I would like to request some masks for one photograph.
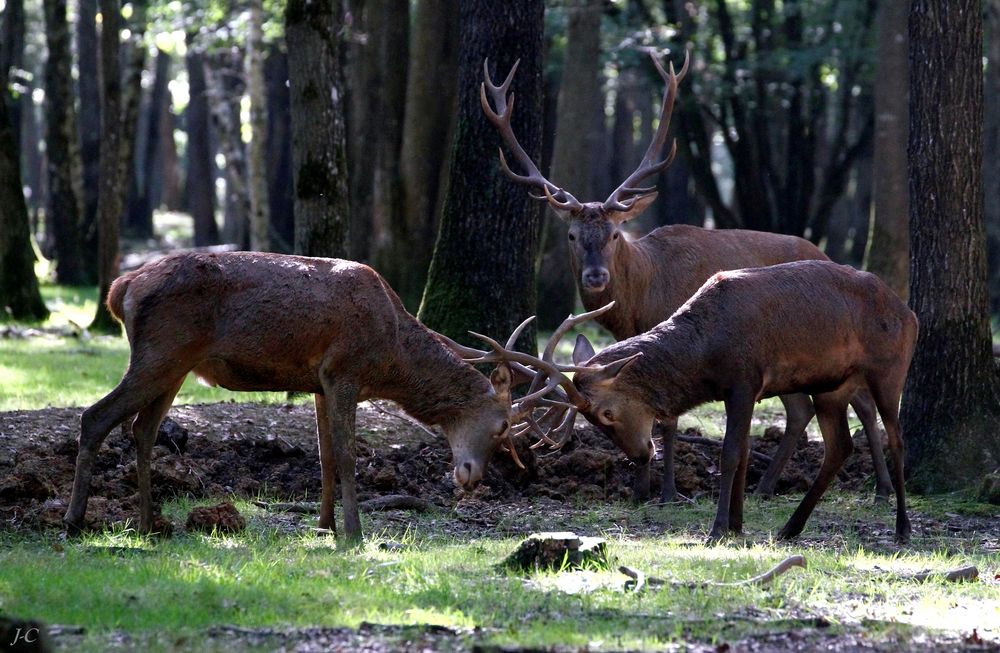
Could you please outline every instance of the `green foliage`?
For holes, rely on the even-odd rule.
[[[524,511],[509,523],[517,531],[542,525],[607,536],[617,562],[670,581],[737,581],[756,575],[791,554],[805,554],[809,569],[792,571],[769,586],[679,588],[633,594],[621,591],[625,578],[615,570],[534,573],[524,578],[496,570],[495,563],[516,547],[521,537],[499,534],[474,539],[444,534],[461,523],[456,515],[417,517],[406,529],[365,526],[379,533],[358,550],[338,550],[331,538],[283,533],[268,524],[271,516],[246,503],[238,506],[250,519],[247,533],[223,537],[184,533],[168,540],[140,537],[126,527],[68,542],[49,537],[0,534],[0,612],[32,616],[49,623],[87,625],[82,650],[102,650],[123,633],[144,650],[171,650],[178,640],[196,649],[211,646],[203,632],[217,624],[253,627],[359,626],[363,621],[385,624],[433,624],[460,629],[482,629],[468,638],[484,644],[600,649],[661,650],[665,645],[696,641],[714,643],[797,630],[808,634],[818,619],[827,624],[824,635],[852,633],[902,650],[911,636],[924,639],[943,629],[964,635],[998,622],[1000,599],[991,583],[913,582],[904,575],[924,569],[944,570],[972,563],[991,576],[996,564],[975,541],[921,540],[906,552],[862,545],[850,525],[857,519],[881,524],[888,534],[891,509],[869,507],[867,500],[833,494],[819,518],[835,521],[822,546],[773,544],[765,539],[792,505],[782,501],[748,502],[748,522],[754,526],[753,543],[702,547],[700,525],[713,506],[707,498],[690,507],[640,508],[614,504],[552,515],[543,508]],[[165,511],[178,522],[190,504],[174,503]],[[404,544],[401,550],[385,550],[380,546],[387,538]]]

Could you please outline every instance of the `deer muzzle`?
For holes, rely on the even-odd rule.
[[[610,280],[610,274],[607,268],[602,266],[590,266],[583,269],[581,275],[581,282],[584,290],[592,292],[600,292],[604,290]]]
[[[474,489],[483,476],[483,467],[477,463],[472,461],[465,461],[455,465],[453,477],[457,485],[468,491]]]

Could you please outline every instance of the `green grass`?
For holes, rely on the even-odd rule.
[[[810,568],[790,571],[772,586],[651,590],[638,595],[621,591],[625,577],[614,570],[533,574],[525,578],[497,569],[494,564],[517,546],[518,538],[490,535],[472,540],[441,535],[453,516],[438,514],[420,518],[405,530],[383,530],[368,521],[369,532],[380,532],[357,550],[338,550],[331,539],[320,536],[281,534],[267,526],[267,516],[249,504],[238,504],[251,521],[246,534],[221,537],[185,533],[166,540],[140,537],[129,531],[103,533],[68,542],[49,537],[0,535],[0,613],[31,616],[49,623],[83,625],[88,630],[81,650],[103,650],[115,633],[127,633],[150,650],[170,650],[177,638],[198,642],[198,633],[218,623],[249,627],[359,626],[363,622],[386,624],[434,624],[459,629],[482,628],[477,641],[505,645],[655,650],[670,642],[697,641],[713,643],[807,627],[820,616],[832,625],[824,632],[864,632],[877,641],[942,630],[967,634],[1000,623],[1000,590],[990,583],[913,582],[900,574],[976,563],[986,577],[997,571],[997,560],[977,552],[947,553],[933,541],[918,542],[909,552],[865,549],[847,528],[818,548],[771,543],[765,534],[791,511],[792,503],[749,501],[748,521],[764,527],[746,542],[710,547],[700,546],[711,500],[692,507],[638,508],[619,504],[579,510],[558,526],[592,534],[617,524],[607,536],[617,562],[665,579],[681,581],[732,581],[751,577],[791,554],[805,554]],[[822,506],[849,524],[854,516],[887,521],[887,511],[849,497],[831,495]],[[531,511],[520,516],[520,526],[551,525],[550,515]],[[622,522],[661,528],[661,535],[635,536]],[[385,537],[406,543],[403,551],[389,552],[378,548]],[[174,502],[166,510],[177,519],[190,506]]]

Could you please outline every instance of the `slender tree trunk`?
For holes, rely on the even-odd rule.
[[[982,33],[981,3],[974,0],[913,0],[909,21],[910,119],[909,151],[911,244],[910,301],[920,321],[920,333],[902,401],[901,422],[909,439],[908,464],[912,485],[919,491],[948,491],[967,485],[1000,466],[1000,386],[993,360],[988,314],[982,184],[982,130],[983,106]]]
[[[188,37],[189,50],[186,56],[190,98],[186,113],[186,128],[188,136],[186,185],[187,189],[188,207],[192,214],[194,226],[194,246],[213,245],[219,243],[219,232],[215,217],[214,165],[210,134],[210,125],[204,55],[193,47],[193,36]]]
[[[456,339],[469,342],[469,329],[501,337],[511,332],[518,323],[535,311],[535,264],[540,228],[541,206],[501,172],[496,156],[498,138],[492,125],[483,117],[479,97],[484,61],[489,56],[492,78],[502,80],[517,58],[521,61],[513,91],[518,98],[512,126],[527,154],[537,161],[541,144],[542,35],[543,3],[539,0],[505,4],[487,0],[465,0],[460,6],[459,93],[459,114],[450,177],[463,182],[449,185],[438,238],[419,315],[424,324]],[[518,345],[534,351],[536,333],[531,324]]]
[[[374,35],[378,48],[378,62],[383,71],[378,98],[381,129],[376,146],[373,182],[373,239],[371,245],[371,256],[373,264],[395,288],[409,273],[409,255],[411,244],[405,237],[405,227],[400,167],[400,156],[403,134],[407,68],[403,63],[408,60],[409,22],[408,4],[391,0],[378,0],[372,7],[378,11],[374,21],[378,28]]]
[[[113,331],[119,327],[105,305],[105,300],[112,281],[118,276],[118,254],[120,219],[122,204],[121,185],[122,119],[123,106],[122,97],[122,78],[120,64],[120,0],[100,0],[100,9],[102,16],[102,26],[100,38],[100,66],[102,86],[102,144],[100,160],[100,188],[98,206],[98,225],[99,301],[96,315],[90,329],[101,331]]]
[[[869,240],[866,268],[881,277],[904,301],[908,295],[909,249],[909,231],[907,157],[906,153],[908,122],[908,26],[909,2],[895,1],[884,1],[879,3],[877,22],[877,81],[874,85],[876,124],[874,149],[875,207]]]
[[[96,24],[97,0],[79,0],[77,30],[79,117],[79,132],[82,173],[82,195],[83,209],[81,223],[81,240],[83,252],[93,252],[97,250],[97,213],[99,181],[101,133],[100,96],[98,59],[98,38]],[[98,273],[98,262],[95,256],[84,257],[88,277],[96,280]]]
[[[218,138],[219,148],[225,160],[224,175],[225,189],[223,237],[226,242],[235,244],[241,249],[249,248],[249,201],[247,187],[247,168],[240,113],[240,102],[245,90],[243,71],[243,55],[235,48],[226,48],[216,52],[209,57],[207,69],[208,92],[213,127]]]
[[[594,200],[591,181],[590,166],[598,139],[604,135],[594,127],[593,107],[603,103],[600,82],[600,29],[604,3],[600,0],[586,0],[567,8],[568,22],[564,69],[558,95],[556,131],[550,178],[585,201]],[[555,329],[575,307],[576,285],[571,268],[566,225],[550,210],[546,210],[544,220],[543,250],[538,277],[538,323],[541,329]]]
[[[119,205],[122,224],[131,226],[124,211],[128,193],[138,175],[139,150],[144,151],[147,145],[146,132],[139,136],[140,112],[142,101],[142,76],[145,69],[147,49],[144,40],[146,27],[148,0],[140,0],[131,3],[133,12],[129,25],[130,38],[124,42],[119,41],[120,58],[124,67],[121,88],[119,128],[121,133],[119,144],[119,179],[117,190],[121,198]],[[152,227],[150,223],[148,236],[152,236]],[[147,124],[148,117],[141,124]]]
[[[286,7],[286,32],[290,77],[295,215],[295,252],[302,255],[343,257],[347,254],[349,226],[344,113],[343,74],[339,36],[344,24],[340,3],[333,0],[289,0]]]
[[[157,164],[162,158],[162,149],[161,140],[165,131],[162,123],[169,111],[168,84],[170,74],[171,56],[159,49],[156,54],[154,83],[150,92],[146,115],[144,145],[136,148],[137,163],[131,184],[132,196],[128,204],[127,224],[130,233],[141,238],[151,238],[153,234],[153,214],[157,192],[157,178],[170,174],[166,166],[157,169]],[[171,140],[173,135],[171,130],[169,134]]]
[[[266,91],[264,70],[263,13],[262,0],[250,0],[250,13],[246,67],[247,83],[250,100],[250,124],[251,138],[247,162],[248,170],[248,190],[250,209],[250,249],[257,251],[266,251],[270,250],[267,172],[267,118]]]
[[[23,5],[17,0],[8,2],[3,15],[3,41],[0,45],[0,321],[9,317],[19,320],[43,320],[49,313],[41,297],[34,269],[35,256],[31,244],[30,226],[21,178],[18,134],[12,123],[9,107],[13,99],[8,91],[9,72],[13,66],[20,65],[24,43],[24,22]]]
[[[288,82],[288,59],[285,53],[276,47],[271,49],[265,63],[265,76],[267,89],[268,129],[267,137],[268,187],[270,221],[269,232],[273,248],[277,251],[288,253],[293,252],[294,234],[294,200],[292,172],[290,97]]]
[[[408,308],[412,311],[419,307],[434,246],[439,214],[447,181],[453,123],[457,108],[458,45],[459,41],[458,27],[459,5],[458,0],[417,0],[414,9],[400,163],[405,231],[394,236],[398,240],[410,243],[406,274],[394,286]]]
[[[47,223],[51,224],[56,262],[56,279],[61,284],[79,285],[89,282],[82,258],[80,232],[81,206],[79,195],[81,185],[78,146],[71,73],[72,61],[70,33],[66,17],[66,0],[44,0],[47,42],[49,54],[45,69],[46,101],[46,153],[48,161],[49,197],[47,208]]]

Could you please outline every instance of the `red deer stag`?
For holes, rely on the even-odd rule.
[[[469,489],[477,484],[496,448],[509,442],[509,425],[520,409],[510,401],[511,370],[506,366],[497,367],[490,380],[461,360],[444,341],[406,312],[395,293],[373,269],[350,261],[257,253],[175,254],[122,276],[112,284],[107,307],[124,324],[131,348],[129,365],[118,387],[83,413],[72,496],[64,519],[71,531],[83,527],[95,454],[111,428],[134,416],[141,531],[151,531],[154,518],[150,489],[150,456],[158,427],[189,371],[209,384],[242,391],[292,391],[314,393],[322,478],[319,527],[334,529],[334,466],[340,480],[346,539],[357,542],[362,536],[355,490],[355,411],[358,401],[376,397],[394,400],[420,421],[442,427],[453,451],[455,483]]]
[[[778,536],[784,539],[798,536],[822,495],[854,447],[845,411],[857,391],[869,391],[886,428],[893,464],[896,501],[895,539],[905,543],[910,536],[903,481],[903,443],[898,418],[898,404],[917,337],[918,323],[914,314],[877,276],[826,261],[801,261],[766,267],[717,273],[669,319],[647,332],[611,345],[597,355],[583,335],[577,337],[573,366],[557,365],[550,358],[557,342],[550,341],[542,360],[536,360],[536,381],[546,377],[548,386],[558,383],[591,422],[616,442],[632,460],[645,464],[655,451],[650,433],[655,419],[671,419],[707,401],[724,401],[727,415],[721,458],[721,485],[717,514],[710,533],[711,541],[742,530],[744,492],[749,454],[749,430],[754,403],[765,397],[793,393],[811,394],[824,442],[824,459],[816,479]],[[493,342],[495,360],[504,360],[506,349]],[[552,336],[554,341],[567,330],[561,328]],[[565,371],[576,372],[570,381]]]
[[[651,57],[666,84],[658,127],[638,168],[603,202],[582,202],[544,177],[520,145],[511,127],[514,98],[508,92],[517,68],[516,63],[501,86],[493,85],[485,63],[480,95],[482,107],[525,174],[512,172],[501,148],[500,164],[510,178],[537,191],[533,196],[547,202],[568,227],[572,267],[584,307],[591,311],[614,300],[615,308],[603,314],[596,320],[619,341],[644,332],[670,317],[714,272],[801,260],[830,260],[813,243],[798,237],[746,230],[712,230],[684,225],[663,226],[632,242],[623,236],[620,225],[642,213],[658,196],[653,187],[642,188],[639,183],[669,166],[676,153],[676,141],[667,156],[661,160],[679,84],[688,70],[688,57],[678,75],[670,64],[668,73],[655,56]],[[772,463],[757,486],[759,494],[772,495],[783,469],[815,411],[807,395],[783,393],[780,397],[787,414],[786,428]],[[893,488],[886,467],[874,406],[870,397],[861,392],[852,403],[865,429],[876,470],[876,500],[887,500]],[[677,497],[673,466],[673,442],[677,424],[674,418],[663,421],[663,469],[661,501],[673,501]],[[639,467],[633,493],[637,499],[649,498],[649,466]],[[487,93],[497,110],[491,108]]]

